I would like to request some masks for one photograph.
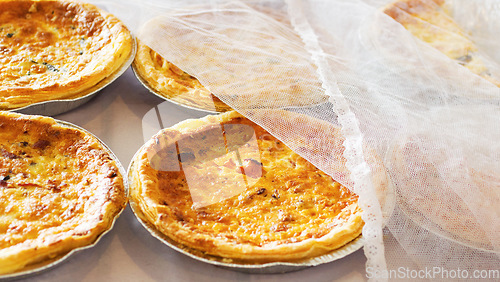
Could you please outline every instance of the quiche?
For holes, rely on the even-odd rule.
[[[189,107],[214,112],[224,112],[236,108],[274,108],[305,107],[325,103],[329,100],[316,73],[316,67],[308,60],[309,56],[300,37],[295,31],[285,15],[277,9],[260,5],[238,5],[238,3],[227,3],[217,7],[203,6],[190,7],[182,13],[173,13],[167,17],[155,17],[144,25],[139,35],[137,54],[132,65],[139,79],[153,92],[175,103]],[[260,23],[269,22],[262,30],[249,32],[218,22],[226,17],[239,18]],[[178,66],[182,65],[196,67],[205,73],[204,80],[210,82],[210,87]],[[162,48],[171,48],[165,46],[181,46],[177,49],[172,49],[172,58],[163,58],[160,54]],[[217,92],[231,87],[230,94]],[[220,46],[212,42],[223,42]],[[210,69],[217,64],[217,69]],[[164,43],[160,40],[169,40]]]
[[[138,40],[137,43],[137,52],[132,65],[138,79],[154,93],[171,101],[189,107],[209,111],[224,112],[232,109],[210,92],[194,77],[183,71],[173,64],[165,59],[159,54]]]
[[[126,204],[126,187],[119,165],[109,151],[97,138],[78,128],[63,124],[48,117],[24,115],[10,112],[0,112],[0,275],[12,275],[33,269],[38,269],[57,260],[77,248],[88,246],[96,242],[100,235],[111,228],[114,220]]]
[[[90,93],[95,86],[119,70],[132,55],[135,47],[133,39],[128,29],[119,19],[93,5],[73,1],[59,0],[1,0],[0,5],[0,110],[11,110],[37,103],[53,100],[75,99]]]
[[[384,12],[402,25],[417,38],[427,43],[472,72],[500,87],[500,81],[492,75],[478,54],[478,49],[475,44],[459,26],[448,11],[445,0],[398,0],[383,8]]]
[[[271,262],[300,262],[324,255],[350,242],[360,236],[364,223],[361,217],[362,211],[357,203],[358,196],[304,159],[261,127],[233,110],[219,115],[210,115],[200,119],[187,120],[169,128],[160,131],[137,152],[129,168],[130,196],[131,207],[139,219],[177,244],[180,248],[199,255],[228,262],[251,264],[259,264]]]

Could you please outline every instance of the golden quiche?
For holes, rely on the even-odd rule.
[[[116,17],[101,10],[94,5],[71,1],[44,0],[40,1],[22,0],[0,0],[0,109],[6,110],[19,108],[32,104],[51,100],[72,99],[89,94],[95,86],[118,70],[133,53],[134,44],[129,30]]]
[[[475,44],[458,25],[453,19],[446,7],[446,0],[398,0],[384,8],[384,12],[402,25],[416,37],[432,46],[450,58],[457,61],[457,63],[464,66],[474,73],[491,82],[500,87],[500,81],[493,77],[477,54],[478,49]]]
[[[159,132],[136,153],[129,171],[129,178],[131,182],[130,201],[136,215],[144,222],[179,244],[183,248],[226,261],[248,263],[285,262],[295,262],[326,254],[360,236],[363,224],[361,217],[362,212],[357,203],[358,196],[312,165],[262,128],[234,111],[218,115],[210,115],[204,118],[186,121]]]
[[[183,71],[170,62],[166,60],[159,54],[138,40],[137,45],[137,53],[133,63],[133,67],[138,78],[149,88],[155,93],[176,103],[189,107],[210,111],[224,112],[232,109],[211,93],[194,77]]]
[[[192,12],[182,12],[165,17],[154,18],[144,25],[139,36],[144,40],[138,42],[137,54],[132,65],[138,77],[152,92],[176,103],[194,108],[216,112],[222,112],[237,108],[271,108],[304,107],[325,103],[329,100],[317,76],[315,65],[311,63],[302,41],[291,25],[285,12],[262,5],[238,5],[238,3],[226,3],[219,7],[201,6],[191,7]],[[244,31],[231,25],[215,24],[225,17],[237,18],[251,22],[270,22],[258,30]],[[184,71],[183,65],[200,69],[207,75],[203,77],[210,85]],[[173,50],[172,54],[182,53],[166,59],[159,54],[165,46],[182,46],[182,50]],[[213,41],[222,42],[222,45],[207,43]],[[214,71],[206,71],[214,66]],[[161,40],[169,41],[164,44]]]
[[[114,220],[126,203],[126,194],[124,180],[118,165],[104,146],[94,137],[82,130],[61,124],[47,117],[22,115],[16,113],[0,112],[0,275],[12,274],[51,262],[77,248],[93,244],[102,233],[110,229]]]

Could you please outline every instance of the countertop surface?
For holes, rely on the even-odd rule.
[[[328,263],[292,272],[280,274],[251,274],[230,270],[198,261],[172,249],[151,235],[137,220],[128,206],[116,221],[114,227],[93,247],[77,252],[56,266],[26,278],[26,281],[234,281],[366,281],[365,268],[366,259],[361,249],[341,259]],[[159,120],[165,128],[185,119],[203,117],[208,113],[186,108],[163,100],[150,93],[136,78],[132,70],[128,69],[125,73],[87,103],[68,112],[53,117],[73,123],[91,132],[109,146],[126,170],[136,151],[155,133],[160,129]]]

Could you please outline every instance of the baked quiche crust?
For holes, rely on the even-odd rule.
[[[139,37],[145,41],[138,40],[137,54],[132,65],[138,77],[152,92],[180,105],[212,112],[223,112],[238,108],[264,108],[271,109],[293,107],[307,107],[325,103],[329,100],[316,73],[316,66],[305,59],[302,53],[302,39],[295,33],[286,13],[286,9],[281,10],[263,3],[257,4],[249,2],[241,6],[237,3],[227,3],[217,8],[209,5],[191,6],[192,13],[187,13],[183,10],[177,14],[172,12],[173,23],[164,17],[153,18],[143,26]],[[219,17],[248,18],[250,11],[257,11],[250,17],[256,21],[264,21],[272,19],[267,26],[270,31],[249,32],[248,39],[241,35],[246,33],[238,28],[234,29],[229,26],[219,29],[210,24]],[[190,29],[201,30],[210,35],[210,40],[225,40],[234,38],[234,46],[244,45],[249,47],[222,50],[202,39],[200,44],[186,44],[183,33],[190,34]],[[198,57],[211,58],[209,63],[218,62],[224,66],[213,72],[217,77],[208,75],[205,79],[210,80],[210,85],[204,85],[199,80],[182,69],[183,64],[199,67],[207,62]],[[152,39],[160,33],[178,46],[185,46],[187,56],[177,56],[173,58],[164,58],[158,53],[163,46],[160,41]],[[225,89],[230,84],[234,91],[227,93],[216,93],[218,87]],[[174,24],[178,20],[187,24],[184,28]],[[144,41],[155,42],[148,46]],[[284,45],[293,47],[286,51]],[[180,32],[181,36],[174,36]],[[251,90],[246,85],[252,86]],[[228,52],[233,54],[226,56]]]
[[[166,60],[159,54],[144,44],[139,40],[137,40],[137,52],[132,65],[135,72],[140,81],[154,93],[171,101],[184,106],[209,111],[224,112],[232,109],[208,90],[194,77],[186,73],[170,62]]]
[[[500,87],[500,81],[490,73],[490,71],[485,65],[483,61],[478,55],[478,49],[476,45],[455,21],[450,14],[445,0],[397,0],[384,7],[384,13],[391,17],[407,29],[413,35],[438,50],[451,59],[455,60],[458,64],[464,66],[472,72]]]
[[[357,204],[357,196],[294,152],[263,129],[234,111],[183,122],[175,126],[161,131],[142,147],[133,159],[129,172],[131,206],[139,218],[184,248],[229,261],[248,263],[287,262],[301,261],[325,254],[344,245],[358,237],[361,233],[363,222],[361,218],[362,211]]]
[[[82,130],[60,124],[48,117],[22,115],[16,113],[0,112],[0,275],[14,274],[29,269],[34,265],[45,265],[77,248],[93,244],[102,233],[110,229],[114,220],[124,207],[127,199],[124,181],[121,171],[107,149],[94,137]]]
[[[1,0],[0,5],[0,109],[5,110],[15,109],[32,104],[51,100],[72,99],[88,94],[88,90],[117,71],[133,53],[134,41],[129,31],[120,20],[93,5],[75,1],[39,0]]]

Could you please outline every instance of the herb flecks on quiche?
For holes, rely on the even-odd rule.
[[[19,272],[39,265],[43,266],[77,248],[93,244],[99,236],[110,228],[115,218],[127,203],[123,178],[116,163],[105,148],[96,138],[81,130],[60,125],[50,118],[37,116],[29,116],[5,112],[0,112],[0,275]]]
[[[133,41],[129,31],[118,19],[92,5],[73,1],[54,1],[50,0],[38,1],[23,0],[17,1],[0,1],[0,109],[13,109],[48,100],[70,99],[86,95],[87,91],[119,69],[133,51]]]
[[[208,116],[202,119],[186,121],[171,128],[162,130],[137,153],[128,176],[132,180],[131,197],[132,206],[140,218],[182,246],[221,258],[254,263],[301,260],[325,254],[346,244],[360,235],[363,224],[357,196],[294,152],[259,126],[233,111],[217,116]]]

